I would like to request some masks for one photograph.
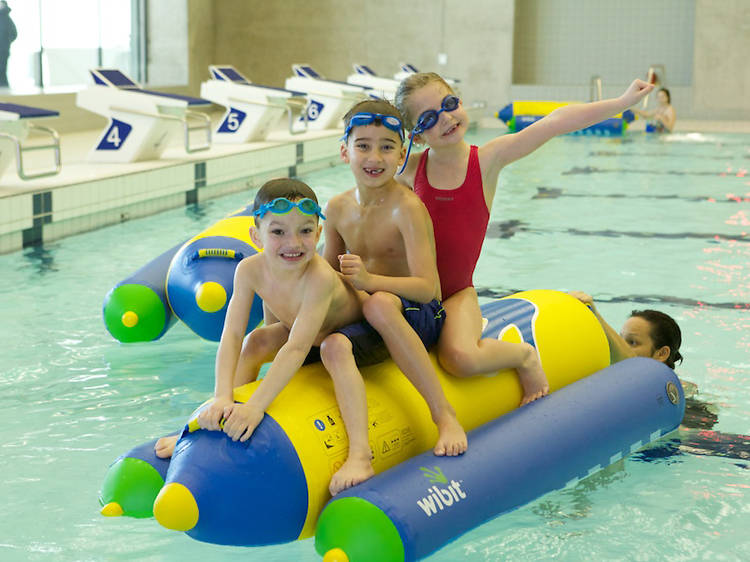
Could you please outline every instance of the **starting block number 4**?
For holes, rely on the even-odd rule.
[[[126,140],[132,129],[132,126],[127,123],[113,118],[110,126],[105,133],[96,149],[97,150],[118,150]]]

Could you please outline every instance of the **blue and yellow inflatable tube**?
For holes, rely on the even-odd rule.
[[[219,341],[229,300],[232,293],[234,271],[240,260],[259,252],[249,236],[250,225],[254,225],[251,206],[247,206],[210,227],[187,241],[168,250],[116,285],[105,297],[103,311],[105,325],[112,336],[122,342],[152,341],[160,338],[178,318],[199,336],[212,341]],[[256,296],[248,324],[248,333],[262,321],[262,302]]]
[[[515,101],[508,104],[497,112],[497,117],[507,125],[510,132],[518,132],[549,114],[556,109],[578,102],[532,101]],[[635,116],[632,111],[627,110],[612,117],[570,134],[576,134],[602,136],[622,136],[627,129],[628,123],[633,121]]]
[[[347,438],[329,377],[320,363],[303,367],[274,401],[251,439],[245,443],[233,442],[220,432],[183,430],[166,474],[165,484],[154,501],[154,515],[164,527],[185,531],[195,539],[214,543],[249,546],[284,542],[311,537],[320,513],[329,497],[328,482],[347,456]],[[481,310],[488,322],[483,337],[496,337],[508,341],[527,341],[538,349],[552,392],[606,367],[610,358],[606,339],[595,316],[575,298],[560,292],[543,290],[522,292],[484,305]],[[390,360],[377,365],[363,369],[368,399],[369,428],[374,468],[378,474],[432,448],[438,436],[424,401]],[[446,374],[432,358],[442,385],[464,428],[471,430],[517,408],[523,392],[514,370],[505,370],[493,375],[461,379]],[[258,382],[235,389],[235,399],[242,403],[251,396]],[[102,505],[110,503],[110,498],[101,496]],[[234,516],[241,509],[243,517]]]
[[[174,312],[190,329],[203,338],[213,341],[220,340],[227,308],[233,289],[234,272],[239,261],[260,251],[250,239],[250,228],[254,223],[250,205],[211,226],[185,243],[173,257],[166,277],[166,291],[169,303]],[[263,318],[261,299],[256,295],[249,318],[247,332],[257,326]]]
[[[353,562],[398,562],[419,560],[466,532],[494,517],[517,508],[549,492],[575,483],[676,429],[682,420],[685,405],[682,387],[674,372],[663,364],[647,358],[636,357],[616,364],[570,385],[544,398],[490,422],[469,433],[469,450],[461,457],[436,457],[428,453],[417,456],[361,484],[339,494],[327,504],[319,518],[315,542],[318,553],[332,559]]]

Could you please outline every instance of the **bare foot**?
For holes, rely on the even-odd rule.
[[[162,458],[171,458],[176,444],[180,435],[170,435],[158,439],[154,447],[155,453],[157,457]]]
[[[438,441],[433,450],[435,456],[456,456],[464,453],[468,447],[468,443],[466,433],[452,411],[444,415],[441,419],[436,421],[439,434]]]
[[[548,382],[537,353],[535,349],[530,346],[530,353],[527,359],[522,366],[518,367],[517,371],[523,388],[524,393],[520,405],[522,406],[538,399],[548,394],[549,390]]]
[[[374,471],[371,463],[369,450],[365,458],[349,456],[345,462],[337,472],[332,476],[329,486],[329,491],[333,497],[340,492],[368,479],[374,475]]]

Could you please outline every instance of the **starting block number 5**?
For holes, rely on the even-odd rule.
[[[112,123],[105,133],[96,149],[99,150],[118,150],[126,140],[132,129],[132,126],[127,123],[116,119],[112,119]]]
[[[246,117],[246,113],[235,108],[231,107],[227,113],[217,132],[222,133],[234,133],[239,129]]]

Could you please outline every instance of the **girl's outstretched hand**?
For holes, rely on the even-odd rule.
[[[639,79],[635,79],[624,93],[619,98],[629,107],[639,102],[654,89],[654,85]]]

